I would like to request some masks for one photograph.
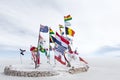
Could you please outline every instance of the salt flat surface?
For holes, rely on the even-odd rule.
[[[39,79],[44,80],[51,80],[49,79],[56,80],[120,80],[120,58],[118,57],[109,57],[111,58],[107,57],[89,57],[85,59],[88,61],[90,67],[88,71],[89,72],[85,72],[76,74],[70,74],[63,71],[63,73],[61,70],[60,75],[56,76],[48,77],[36,77],[38,78],[32,77],[24,77],[8,76],[4,75],[3,70],[4,72],[4,67],[10,65],[18,65],[16,64],[21,65],[17,63],[19,62],[19,61],[12,59],[14,60],[10,59],[0,59],[0,78],[3,80],[41,80]],[[60,69],[62,66],[65,70],[65,67],[60,65],[55,66],[58,67],[55,69]],[[48,70],[52,69],[51,68],[50,66],[46,65],[47,66],[43,65],[47,68],[49,68]],[[26,61],[28,64],[30,63],[26,60]],[[27,65],[26,63],[24,66]],[[28,67],[31,68],[33,67]]]

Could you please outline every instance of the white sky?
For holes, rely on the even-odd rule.
[[[75,48],[77,47],[79,52],[83,54],[88,54],[101,51],[109,51],[109,49],[112,49],[113,51],[120,50],[120,36],[119,38],[120,30],[120,4],[119,6],[120,1],[118,0],[0,0],[0,45],[1,50],[15,50],[19,48],[24,48],[28,50],[30,45],[37,45],[37,42],[39,27],[40,24],[47,25],[53,29],[54,31],[58,30],[58,24],[64,24],[63,17],[64,16],[68,14],[71,14],[72,18],[73,18],[71,22],[72,26],[71,26],[75,31],[76,33],[74,38],[73,36],[73,47]]]

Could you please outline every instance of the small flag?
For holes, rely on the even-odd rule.
[[[59,28],[64,28],[64,26],[60,24],[59,23]]]
[[[71,23],[69,22],[65,22],[65,26],[71,26]]]
[[[48,31],[48,26],[40,25],[40,32],[42,32],[47,33]]]
[[[49,34],[54,34],[53,30],[50,28],[49,30]]]
[[[66,34],[72,36],[74,36],[75,32],[75,30],[74,32],[71,28],[65,27]]]
[[[38,49],[41,51],[39,52],[45,53],[46,57],[47,56],[47,52],[45,48],[44,48],[40,45]]]
[[[61,36],[62,35],[64,35],[64,32],[60,29],[62,28],[59,28]]]
[[[72,18],[71,15],[66,15],[68,16],[64,16],[64,21],[68,21],[73,19]]]
[[[64,65],[66,65],[66,62],[61,60],[61,55],[53,57],[59,62]]]
[[[20,49],[20,54],[23,55],[25,54],[23,53],[27,50],[24,50]]]
[[[80,57],[79,56],[79,60],[85,63],[86,64],[88,64],[85,60]]]

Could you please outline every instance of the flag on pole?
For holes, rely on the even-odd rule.
[[[53,30],[50,28],[49,30],[49,34],[54,34]]]
[[[60,44],[66,48],[68,48],[69,42],[69,41],[62,36],[60,36],[56,31],[56,39],[60,42],[62,43]]]
[[[40,45],[38,49],[41,51],[39,52],[45,53],[46,57],[47,56],[47,52],[45,48],[44,48]]]
[[[69,22],[65,22],[65,26],[71,26],[71,23]]]
[[[88,64],[83,58],[79,57],[80,58],[78,59],[86,64]]]
[[[63,59],[62,61],[62,54],[60,53],[55,50],[53,51],[55,51],[55,55],[54,58],[59,62],[64,65],[66,65],[66,63]]]
[[[64,53],[66,49],[65,47],[57,44],[56,43],[55,50],[63,55],[64,55]]]
[[[45,26],[40,24],[40,32],[47,33],[48,31],[48,26]]]
[[[66,65],[66,63],[67,62],[63,61],[62,62],[61,55],[53,57],[59,62],[64,65]]]
[[[25,54],[23,53],[27,50],[20,49],[20,54],[23,55]]]
[[[64,26],[60,24],[59,23],[59,28],[64,28]]]
[[[56,43],[60,45],[61,45],[61,42],[55,38],[56,37],[51,36],[51,41]]]
[[[64,16],[64,21],[68,21],[73,19],[72,18],[71,15],[66,15],[68,16]]]
[[[72,36],[74,36],[75,32],[75,31],[70,28],[66,27],[65,28],[66,34]]]

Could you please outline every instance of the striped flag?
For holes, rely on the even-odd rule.
[[[64,16],[64,21],[68,21],[73,19],[72,18],[71,15],[66,15],[68,16]]]
[[[60,42],[62,43],[60,44],[66,48],[68,48],[69,42],[69,41],[62,36],[60,36],[56,31],[56,39]]]
[[[59,23],[59,28],[64,28],[64,26],[60,24]]]
[[[55,50],[63,55],[64,55],[64,53],[66,49],[66,48],[60,45],[56,45],[55,48]]]
[[[66,27],[65,28],[66,34],[72,36],[74,36],[75,32],[75,31],[70,28]]]

